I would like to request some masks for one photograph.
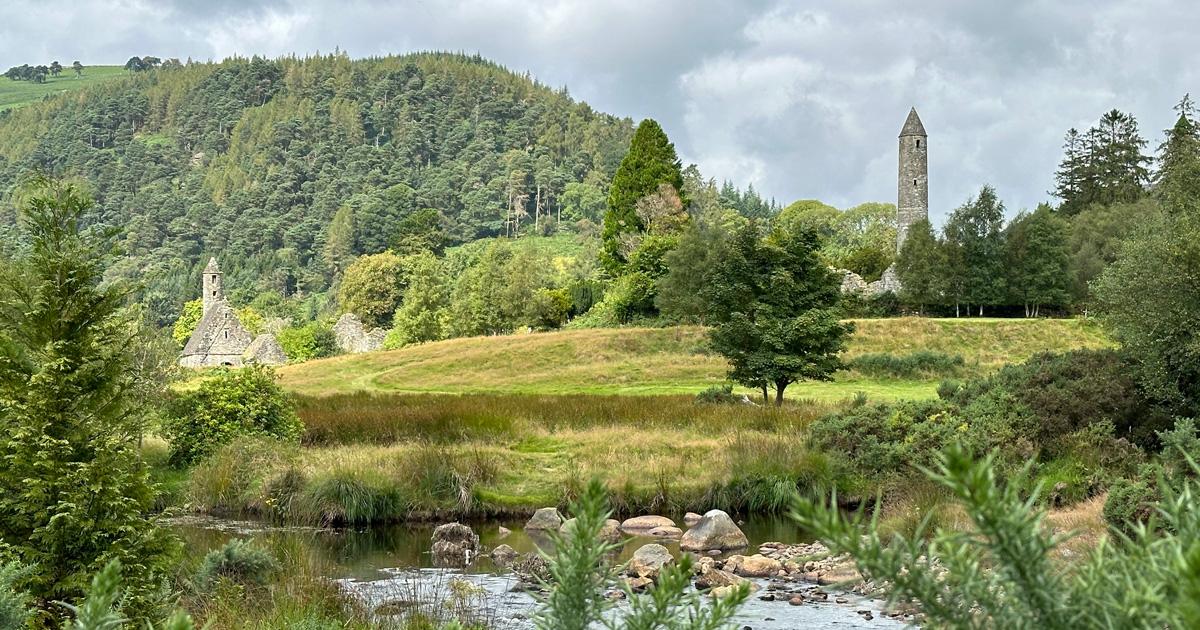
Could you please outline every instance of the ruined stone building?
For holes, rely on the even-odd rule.
[[[255,338],[243,327],[234,310],[225,298],[222,288],[222,275],[216,261],[213,257],[204,270],[202,278],[202,317],[180,356],[179,362],[182,367],[197,368],[223,366],[240,366],[248,363],[277,364],[286,362],[287,358],[282,348],[273,335],[265,334]]]
[[[906,239],[910,226],[919,221],[928,219],[928,140],[926,132],[916,110],[911,108],[899,136],[897,219],[897,253]]]

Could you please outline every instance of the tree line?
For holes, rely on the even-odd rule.
[[[47,77],[59,77],[65,69],[56,59],[48,65],[40,65],[32,66],[28,64],[11,67],[2,75],[13,81],[29,81],[35,83],[45,83]],[[77,59],[71,67],[77,77],[82,75],[85,68]]]
[[[1023,307],[1025,316],[1039,316],[1045,307],[1086,312],[1094,302],[1093,283],[1118,256],[1123,242],[1143,225],[1155,223],[1166,210],[1177,214],[1195,206],[1200,196],[1200,140],[1193,101],[1186,95],[1174,109],[1178,115],[1153,157],[1144,152],[1147,145],[1133,116],[1115,109],[1102,115],[1097,124],[1083,133],[1071,128],[1066,134],[1063,158],[1056,173],[1057,205],[1043,204],[1004,223],[1005,207],[994,189],[985,185],[976,196],[952,212],[939,234],[925,221],[912,227],[896,264],[903,301],[920,312],[930,308],[983,315],[990,309],[1015,305]]]

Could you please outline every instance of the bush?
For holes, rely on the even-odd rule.
[[[306,515],[308,520],[325,526],[334,525],[358,525],[399,520],[407,513],[407,503],[397,484],[374,470],[351,468],[342,468],[314,478],[299,500],[303,503],[301,509]]]
[[[236,370],[223,370],[215,376],[204,381],[196,390],[182,394],[170,402],[164,431],[171,445],[170,461],[177,465],[190,464],[239,436],[262,436],[290,442],[298,441],[303,427],[296,413],[294,400],[277,384],[274,371],[268,367],[256,365]]]
[[[960,355],[951,355],[934,351],[923,350],[904,356],[898,356],[887,353],[863,354],[850,360],[847,366],[866,376],[878,377],[915,378],[921,376],[951,376],[957,374],[966,363]]]
[[[935,528],[924,522],[913,534],[897,533],[885,541],[874,521],[846,515],[826,501],[798,501],[794,512],[799,525],[829,546],[834,554],[850,554],[863,574],[889,586],[889,603],[904,602],[914,604],[924,616],[921,624],[933,628],[1171,628],[1199,627],[1200,619],[1195,548],[1200,542],[1200,525],[1195,484],[1187,483],[1179,490],[1163,487],[1161,531],[1142,529],[1120,543],[1101,545],[1066,572],[1055,555],[1066,537],[1051,532],[1035,502],[1022,497],[1019,484],[998,481],[993,457],[977,459],[967,451],[955,448],[941,455],[928,476],[959,502],[970,521],[968,536],[959,527]]]
[[[1104,521],[1111,527],[1126,534],[1132,534],[1138,525],[1147,523],[1155,513],[1161,497],[1157,486],[1153,481],[1145,479],[1119,479],[1110,486],[1103,510]]]
[[[988,378],[971,380],[952,398],[963,406],[999,387],[1012,393],[1015,399],[1025,406],[1036,420],[1030,437],[1038,442],[1049,442],[1098,422],[1111,421],[1117,437],[1124,437],[1144,448],[1158,448],[1158,439],[1156,433],[1170,427],[1173,421],[1171,412],[1148,400],[1135,381],[1128,361],[1114,350],[1078,350],[1061,354],[1038,354],[1023,364],[1008,366]]]
[[[220,548],[209,552],[203,559],[196,573],[195,584],[203,592],[209,591],[219,579],[225,579],[243,586],[264,587],[272,576],[279,570],[279,565],[272,555],[245,540],[236,539],[228,542]]]
[[[27,568],[15,562],[0,564],[0,629],[6,630],[24,628],[32,613],[31,606],[31,598],[29,594],[19,589],[19,585],[32,572]]]
[[[743,402],[743,397],[733,394],[733,386],[730,384],[724,384],[710,387],[698,393],[695,398],[696,404],[739,404]]]
[[[271,495],[262,496],[260,486],[264,473],[288,465],[293,455],[289,450],[280,448],[281,444],[272,438],[237,438],[232,442],[219,448],[193,468],[190,475],[189,498],[202,511],[220,514],[240,514],[248,510],[257,512]]]
[[[302,326],[285,328],[278,333],[277,339],[291,362],[300,362],[332,356],[338,352],[336,337],[331,327],[319,322],[311,322]]]
[[[913,464],[930,465],[936,453],[952,441],[959,439],[967,426],[955,415],[953,406],[942,401],[912,401],[891,405],[882,403],[859,406],[823,418],[812,424],[809,436],[817,450],[838,454],[846,459],[855,471],[868,477],[878,477],[898,472],[907,472]]]

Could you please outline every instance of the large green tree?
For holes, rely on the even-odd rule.
[[[922,219],[909,227],[908,233],[897,260],[896,272],[901,284],[901,297],[906,303],[917,306],[919,314],[923,314],[926,307],[940,303],[943,297],[943,281],[946,258],[944,248],[937,238],[928,219]]]
[[[785,389],[792,383],[803,380],[828,380],[835,371],[844,367],[839,356],[854,325],[839,322],[835,307],[840,296],[838,280],[818,256],[819,238],[812,232],[775,230],[765,237],[760,236],[758,225],[750,224],[736,233],[720,262],[710,275],[705,295],[710,309],[710,342],[730,363],[729,377],[738,383],[761,390],[765,401],[769,386],[775,389],[775,405],[782,405]]]
[[[1008,276],[1008,286],[1012,299],[1024,305],[1026,317],[1038,317],[1041,305],[1062,305],[1068,303],[1070,296],[1069,254],[1067,248],[1067,224],[1046,204],[1041,204],[1031,213],[1022,213],[1012,220],[1005,230],[1006,268]]]
[[[401,302],[406,281],[403,260],[393,252],[387,251],[381,253],[359,257],[346,270],[339,287],[338,300],[342,310],[359,316],[367,327],[390,326],[392,315]]]
[[[1140,135],[1136,119],[1132,115],[1114,109],[1104,114],[1097,123],[1084,134],[1075,129],[1068,130],[1064,146],[1064,157],[1056,174],[1056,189],[1054,195],[1063,200],[1059,208],[1064,214],[1073,215],[1094,203],[1108,204],[1134,201],[1145,192],[1150,178],[1149,165],[1152,159],[1143,153],[1147,141]]]
[[[91,576],[112,560],[120,560],[129,590],[124,604],[126,617],[142,618],[152,611],[154,595],[160,593],[167,561],[174,549],[173,538],[149,517],[155,497],[136,447],[147,410],[139,408],[138,327],[124,306],[128,293],[122,286],[103,282],[104,266],[111,253],[107,239],[80,226],[92,201],[72,184],[39,180],[21,198],[20,209],[30,248],[0,270],[0,462],[0,546],[34,569],[25,586],[41,611],[37,625],[47,626],[66,612],[54,601],[77,601]]]
[[[943,229],[948,250],[947,272],[951,275],[947,284],[955,294],[956,302],[977,306],[980,317],[984,314],[984,307],[1003,303],[1005,293],[1003,224],[1004,206],[991,186],[984,185],[978,194],[952,213]]]
[[[1096,280],[1094,288],[1099,315],[1126,351],[1132,354],[1139,379],[1152,396],[1177,404],[1189,415],[1200,411],[1200,241],[1195,236],[1200,233],[1200,217],[1184,214],[1166,216],[1157,221],[1143,222],[1134,235],[1122,245],[1118,257]]]
[[[658,193],[661,184],[668,184],[679,197],[682,207],[686,208],[688,204],[683,192],[683,180],[680,161],[672,144],[659,124],[650,118],[641,122],[634,134],[627,153],[613,177],[609,192],[602,234],[603,244],[601,256],[603,266],[611,275],[620,275],[629,257],[629,248],[623,246],[623,239],[631,235],[638,236],[648,228],[638,213],[638,203],[647,197]]]

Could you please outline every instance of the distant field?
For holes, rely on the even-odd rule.
[[[29,81],[14,81],[0,77],[0,111],[36,102],[47,96],[79,89],[103,81],[126,76],[126,71],[120,66],[95,66],[85,67],[83,75],[78,78],[68,65],[59,78],[48,77],[45,83],[40,84]]]
[[[360,391],[393,392],[565,394],[689,394],[724,381],[726,361],[706,350],[704,329],[697,327],[578,330],[509,336],[456,339],[390,351],[341,356],[281,368],[284,386],[301,394],[322,395]],[[900,318],[856,321],[858,330],[851,341],[846,358],[866,353],[908,354],[918,350],[932,350],[963,356],[967,374],[992,371],[1004,364],[1023,361],[1036,352],[1105,346],[1108,342],[1096,328],[1076,320],[946,319]],[[849,371],[830,383],[800,383],[787,390],[791,399],[841,400],[861,391],[876,399],[933,397],[940,377],[914,380],[866,377]]]

